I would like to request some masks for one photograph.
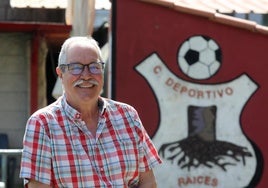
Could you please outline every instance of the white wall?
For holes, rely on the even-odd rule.
[[[30,39],[30,35],[23,33],[0,33],[0,133],[7,133],[9,138],[9,144],[10,148],[21,148],[25,125],[28,117],[29,107],[29,78],[30,50],[31,44]]]

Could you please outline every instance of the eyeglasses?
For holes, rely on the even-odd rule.
[[[61,70],[64,70],[65,67],[67,67],[69,72],[74,75],[79,75],[83,72],[85,67],[88,67],[89,72],[93,74],[99,74],[103,73],[104,67],[104,62],[92,62],[94,63],[87,64],[75,63],[65,64],[61,64],[60,66]]]

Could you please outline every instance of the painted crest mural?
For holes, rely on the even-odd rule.
[[[157,132],[153,139],[164,162],[161,168],[156,171],[156,175],[159,180],[159,187],[192,187],[196,188],[207,187],[231,187],[235,185],[242,188],[249,184],[255,174],[257,163],[255,151],[251,143],[244,134],[240,122],[240,116],[247,102],[254,94],[258,87],[256,83],[246,74],[238,75],[236,78],[225,83],[205,84],[199,84],[192,82],[185,81],[172,73],[165,64],[165,61],[160,59],[156,52],[146,58],[135,68],[146,80],[155,94],[160,108],[160,124]],[[213,39],[206,36],[193,36],[188,39],[180,46],[178,54],[178,67],[188,76],[194,79],[206,79],[211,77],[219,71],[222,61],[222,56],[220,47]],[[162,173],[168,171],[173,173]]]

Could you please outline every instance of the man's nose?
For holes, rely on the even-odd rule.
[[[92,75],[91,71],[90,70],[89,65],[84,66],[84,70],[83,68],[81,75],[85,76]]]

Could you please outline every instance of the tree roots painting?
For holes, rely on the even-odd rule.
[[[244,147],[238,146],[234,144],[223,141],[216,140],[212,141],[206,141],[202,139],[197,136],[191,136],[185,139],[171,143],[163,144],[159,150],[159,154],[165,159],[169,161],[174,164],[175,163],[182,168],[187,168],[189,171],[192,166],[196,168],[202,165],[207,166],[205,167],[212,168],[214,164],[219,167],[224,171],[226,171],[226,166],[231,165],[235,165],[239,162],[242,162],[244,166],[246,163],[246,157],[252,157],[252,154]]]

